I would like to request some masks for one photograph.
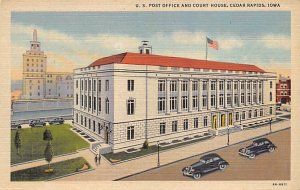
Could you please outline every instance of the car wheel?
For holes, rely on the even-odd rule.
[[[187,176],[187,170],[184,170],[183,172],[183,176]]]
[[[196,180],[200,179],[201,178],[201,174],[199,173],[195,173],[197,174],[193,174],[193,178]]]
[[[249,156],[250,159],[254,159],[256,155],[253,153],[252,152]]]
[[[221,171],[226,170],[224,169],[228,166],[225,164],[221,164],[220,166],[219,164],[219,168]]]
[[[269,150],[269,152],[272,152],[276,149],[274,147],[270,147]]]

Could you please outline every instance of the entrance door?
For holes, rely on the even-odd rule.
[[[105,134],[106,140],[106,144],[108,144],[109,140],[109,136],[108,127],[106,127]]]
[[[232,125],[232,113],[229,113],[229,118],[228,125]]]
[[[212,127],[213,129],[217,129],[217,117],[215,114],[213,117]]]
[[[222,114],[221,117],[221,127],[225,127],[225,114]]]

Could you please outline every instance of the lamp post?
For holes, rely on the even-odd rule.
[[[269,122],[270,130],[270,134],[272,131],[271,125],[272,119],[273,118],[269,118]]]
[[[229,128],[229,116],[228,111],[226,111],[227,115],[227,122],[228,120],[227,127],[227,144],[229,147],[229,142],[230,138],[229,137],[230,133]]]
[[[159,151],[160,145],[158,140],[157,142],[157,149],[158,155],[157,159],[158,157],[157,163],[157,167],[160,167],[160,158]]]

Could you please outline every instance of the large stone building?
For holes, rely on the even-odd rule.
[[[47,57],[41,49],[41,43],[37,39],[37,32],[35,29],[33,32],[33,39],[30,43],[30,50],[27,50],[23,55],[23,80],[22,95],[22,99],[34,99],[57,98],[69,98],[73,97],[73,74],[71,73],[47,72]]]
[[[276,101],[277,103],[281,103],[285,104],[288,103],[288,105],[291,101],[291,79],[289,77],[285,77],[280,75],[277,83],[276,84]]]
[[[139,53],[124,53],[101,58],[86,67],[74,70],[74,125],[92,137],[109,145],[114,153],[132,148],[140,148],[146,139],[151,144],[158,142],[168,142],[179,140],[207,132],[218,135],[227,131],[227,127],[242,130],[246,125],[267,121],[275,116],[275,93],[276,74],[267,72],[253,65],[239,64],[154,55],[151,54],[152,48],[145,42],[139,49]]]

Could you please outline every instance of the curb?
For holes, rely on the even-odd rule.
[[[51,181],[62,178],[70,176],[79,174],[87,172],[94,170],[96,169],[92,168],[90,169],[81,171],[68,174],[60,176],[54,177],[55,178],[51,178],[47,180],[44,181]]]
[[[12,167],[19,166],[20,165],[27,164],[31,163],[46,160],[43,158],[39,159],[23,162],[19,163],[17,163],[10,166]],[[76,154],[79,152],[77,151],[75,152],[73,152],[69,153],[56,156],[53,156],[53,158],[57,158],[70,155]]]
[[[142,156],[136,157],[129,159],[114,163],[110,162],[105,156],[103,156],[108,163],[113,166],[116,165],[131,161],[145,157],[150,156],[158,153],[156,152],[152,152],[154,153],[147,154]],[[171,148],[164,150],[160,150],[161,153],[172,150],[188,146],[202,142],[207,141],[205,140],[210,140],[214,138],[215,138],[215,136],[211,136],[210,138],[200,141],[202,140],[200,140],[196,142],[190,143],[180,146],[172,148]]]
[[[136,173],[132,174],[119,178],[118,178],[112,181],[119,181],[123,179],[144,173],[152,170],[167,166],[175,163],[178,162],[189,159],[193,157],[194,157],[206,154],[219,150],[236,145],[247,141],[262,137],[268,135],[272,134],[286,130],[291,129],[291,127],[288,127],[286,128],[275,131],[263,134],[249,139],[243,140],[239,142],[234,143],[229,145],[224,146],[211,150],[194,155],[181,159],[168,163],[161,165],[159,166],[161,167],[153,167],[149,169]]]

